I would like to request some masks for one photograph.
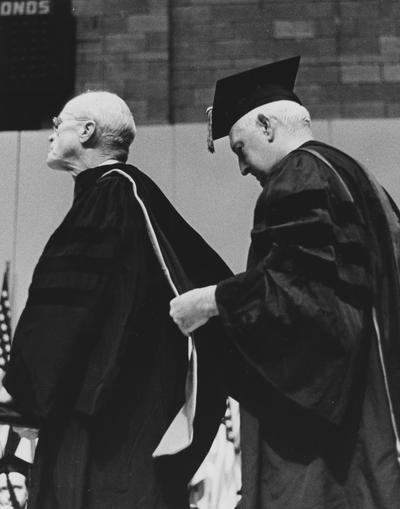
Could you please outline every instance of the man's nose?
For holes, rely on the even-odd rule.
[[[243,162],[244,161],[239,161],[239,168],[242,175],[244,176],[248,174],[250,170],[248,165]]]
[[[49,142],[53,142],[54,141],[55,133],[53,132],[49,135],[48,140]]]

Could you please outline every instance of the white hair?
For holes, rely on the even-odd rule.
[[[103,149],[105,153],[109,154],[123,161],[127,159],[130,147],[136,135],[136,127],[132,113],[125,101],[115,94],[107,91],[90,91],[90,90],[75,97],[68,102],[64,109],[64,113],[69,113],[78,118],[93,120],[96,125],[96,129],[93,142]]]
[[[271,116],[276,118],[289,132],[294,133],[304,129],[311,129],[311,118],[307,109],[303,106],[293,101],[285,100],[279,100],[263,105],[252,110],[252,118],[256,117],[260,114],[264,114],[266,116]]]

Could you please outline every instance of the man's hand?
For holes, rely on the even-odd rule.
[[[13,430],[22,438],[34,439],[38,438],[39,430],[35,428],[29,428],[25,427],[13,426]],[[0,386],[0,404],[9,404],[13,401],[12,397],[5,388],[4,386]],[[0,373],[1,380],[4,376],[4,372],[2,378]]]
[[[13,426],[13,430],[22,438],[26,438],[32,440],[38,438],[39,434],[39,430],[35,428],[29,428],[25,427]]]
[[[215,298],[215,293],[216,285],[195,289],[187,292],[173,299],[170,304],[170,315],[184,335],[189,335],[192,331],[205,324],[211,317],[219,314]]]

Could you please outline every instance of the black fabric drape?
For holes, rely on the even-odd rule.
[[[133,178],[157,230],[161,246],[178,287],[182,289],[210,284],[230,275],[230,271],[219,257],[181,217],[154,183],[138,169],[128,165],[114,164],[88,170],[77,176],[73,204],[62,223],[50,238],[34,272],[27,303],[17,326],[9,366],[4,383],[21,410],[37,416],[42,423],[38,448],[33,471],[33,485],[30,501],[31,509],[98,509],[109,506],[118,509],[137,507],[160,509],[188,507],[186,484],[206,454],[218,427],[225,408],[225,395],[219,387],[216,354],[203,346],[208,342],[217,342],[223,331],[215,320],[199,332],[199,394],[194,443],[183,453],[156,461],[150,456],[183,402],[187,360],[187,340],[169,318],[169,301],[173,295],[150,244],[141,210],[133,195],[131,183],[119,174],[102,175],[114,168],[121,168]]]
[[[272,169],[256,205],[247,271],[220,283],[217,288],[217,300],[224,325],[230,337],[231,370],[228,376],[230,391],[242,404],[243,488],[242,509],[307,509],[314,506],[323,509],[391,509],[400,498],[400,472],[397,460],[396,442],[372,316],[373,305],[377,310],[392,403],[398,405],[398,361],[399,281],[396,260],[400,228],[396,216],[383,192],[353,159],[332,147],[313,141],[301,146],[321,153],[335,168],[354,198],[354,202],[335,173],[320,159],[302,150],[294,151]]]

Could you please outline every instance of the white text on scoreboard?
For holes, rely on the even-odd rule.
[[[50,14],[50,0],[28,0],[22,1],[0,1],[0,16],[4,17],[8,16],[31,15],[45,15]]]

